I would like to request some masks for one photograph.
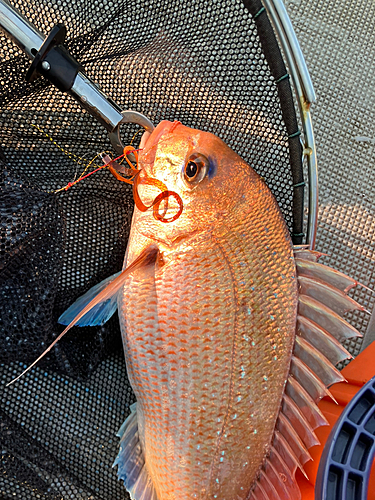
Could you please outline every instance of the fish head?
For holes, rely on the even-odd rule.
[[[150,207],[163,189],[172,194],[164,198],[155,208],[136,213],[133,222],[143,234],[152,237],[172,246],[199,233],[206,232],[223,223],[228,227],[229,221],[234,221],[241,217],[241,211],[250,209],[257,197],[256,185],[260,178],[243,160],[220,139],[213,134],[189,128],[177,122],[162,121],[150,135],[141,141],[142,150],[139,156],[140,181],[137,185],[137,194],[143,205]]]

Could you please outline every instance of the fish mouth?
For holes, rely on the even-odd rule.
[[[171,133],[182,123],[178,121],[171,122],[166,120],[162,120],[158,125],[151,134],[149,132],[145,132],[142,136],[139,147],[143,151],[141,152],[142,162],[149,164],[153,163],[155,157],[156,147],[160,140],[162,136],[166,134]]]
[[[137,161],[137,173],[134,177],[133,182],[133,193],[135,204],[140,211],[143,212],[153,209],[153,216],[157,221],[165,223],[173,222],[181,215],[183,208],[183,203],[179,194],[173,191],[170,191],[163,181],[154,177],[149,175],[149,171],[155,160],[157,146],[160,142],[162,136],[173,132],[181,123],[178,121],[172,122],[164,120],[156,127],[152,133],[145,132],[142,137],[139,147],[141,152]]]

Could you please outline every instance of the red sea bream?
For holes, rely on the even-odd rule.
[[[319,255],[302,247],[294,248],[278,205],[264,181],[235,153],[214,135],[185,127],[179,123],[162,122],[147,140],[140,155],[135,209],[124,269],[105,289],[95,303],[116,293],[129,379],[137,399],[136,405],[120,430],[120,452],[116,461],[119,475],[134,500],[196,500],[297,499],[300,494],[293,475],[309,458],[308,448],[317,443],[314,429],[326,422],[315,403],[329,391],[325,387],[344,378],[332,365],[349,356],[339,341],[359,334],[340,317],[348,309],[363,309],[345,294],[357,282],[315,261]],[[160,192],[160,186],[165,186],[172,195],[158,203],[155,210],[146,210]]]

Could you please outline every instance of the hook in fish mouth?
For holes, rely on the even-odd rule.
[[[124,149],[124,158],[131,168],[127,168],[120,164],[116,163],[111,164],[111,162],[107,165],[110,171],[118,180],[133,185],[133,193],[134,201],[138,209],[143,213],[153,207],[153,217],[160,222],[169,223],[174,221],[179,218],[183,210],[183,203],[181,198],[176,192],[168,190],[167,186],[161,181],[152,177],[148,177],[142,169],[139,169],[139,161],[137,151],[131,146],[126,146]],[[149,206],[145,205],[141,199],[138,190],[138,185],[148,185],[157,187],[161,191]],[[179,207],[177,212],[171,217],[166,218],[165,216],[168,210],[168,199],[171,197],[175,199]],[[126,155],[130,152],[134,153],[137,165],[136,168]],[[165,201],[163,211],[164,212],[160,213],[160,206],[163,201]],[[129,178],[124,177],[120,174],[124,174],[129,176]],[[144,175],[141,176],[141,171]]]

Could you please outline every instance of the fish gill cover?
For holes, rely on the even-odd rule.
[[[124,109],[134,109],[145,114],[156,124],[164,119],[182,121],[185,125],[215,133],[261,174],[275,195],[291,232],[300,233],[302,220],[301,188],[293,195],[292,185],[301,182],[301,150],[289,83],[269,22],[260,2],[153,1],[72,1],[10,2],[46,35],[57,22],[64,22],[68,30],[67,46],[93,80]],[[30,84],[24,82],[29,61],[9,40],[1,36],[0,84],[1,156],[0,336],[1,377],[5,384],[26,363],[33,361],[62,330],[56,319],[78,297],[106,277],[121,269],[127,241],[133,204],[131,188],[119,182],[106,171],[99,172],[67,190],[60,190],[78,177],[98,152],[112,150],[106,131],[69,96],[60,92],[42,79]],[[3,391],[0,412],[0,441],[2,445],[0,492],[3,498],[84,498],[107,499],[128,497],[111,466],[117,451],[117,440],[113,437],[135,399],[126,378],[117,316],[101,327],[76,329],[60,342],[41,364],[16,385]],[[124,143],[130,143],[138,128],[125,124],[121,130]]]

